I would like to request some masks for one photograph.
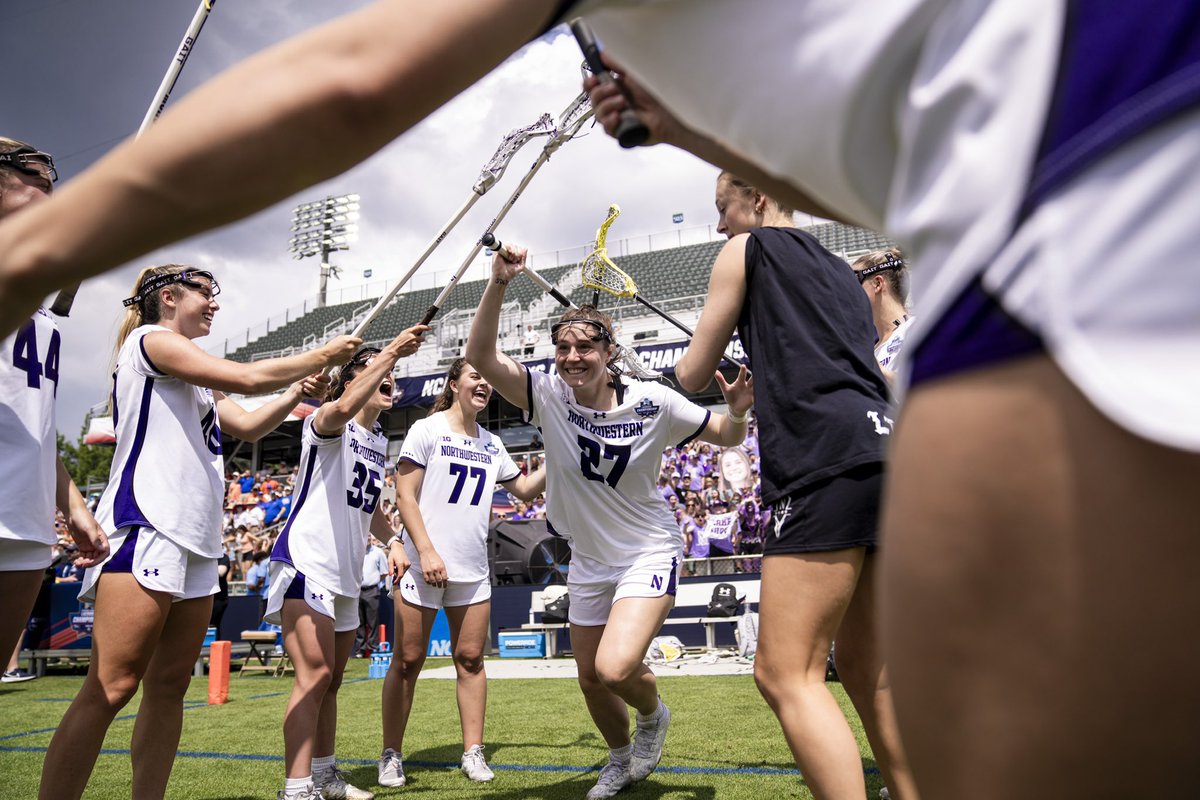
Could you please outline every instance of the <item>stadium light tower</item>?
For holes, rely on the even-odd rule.
[[[330,275],[338,277],[340,270],[329,263],[329,255],[334,251],[348,250],[357,237],[357,222],[360,206],[358,193],[339,196],[328,196],[322,200],[299,205],[293,211],[292,237],[289,243],[289,251],[296,260],[319,254],[321,259],[318,307],[326,306],[327,283]]]

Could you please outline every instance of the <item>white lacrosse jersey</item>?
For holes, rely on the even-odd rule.
[[[148,334],[169,329],[156,325],[143,325],[130,332],[117,356],[112,399],[116,446],[108,483],[95,514],[98,522],[108,534],[133,524],[153,528],[184,549],[211,559],[222,555],[222,506],[224,498],[223,462],[217,413],[212,389],[194,385],[160,371],[147,356],[143,340]]]
[[[475,438],[453,432],[444,413],[437,413],[413,423],[406,436],[398,458],[425,469],[417,499],[428,536],[445,564],[449,582],[472,582],[489,578],[486,540],[491,514],[492,495],[496,484],[512,480],[520,476],[520,470],[510,457],[500,439],[478,425]],[[411,563],[417,568],[421,561],[410,536],[405,539],[406,552]]]
[[[39,308],[32,319],[3,341],[0,357],[0,488],[0,539],[15,539],[52,544],[57,540],[54,525],[57,472],[56,451],[55,397],[59,381],[60,335],[56,324],[45,310]]]
[[[907,333],[915,318],[910,315],[898,325],[894,327],[887,339],[877,345],[874,351],[874,355],[881,368],[895,369],[894,363],[900,353]]]
[[[616,409],[600,411],[582,406],[575,401],[572,390],[557,376],[527,370],[530,418],[542,433],[547,461],[547,519],[553,531],[569,539],[572,551],[609,566],[629,566],[641,555],[656,553],[677,554],[682,548],[682,535],[671,511],[656,485],[664,448],[682,446],[698,436],[709,422],[710,412],[692,403],[677,392],[658,383],[633,381],[620,384]]]
[[[273,548],[271,559],[292,565],[307,577],[340,595],[357,598],[360,592],[363,565],[372,517],[381,498],[387,457],[387,439],[378,423],[369,431],[351,419],[340,435],[324,436],[313,429],[315,414],[303,421],[301,438],[302,452],[291,513]]]

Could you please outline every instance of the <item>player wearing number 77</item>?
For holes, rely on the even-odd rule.
[[[373,795],[347,783],[336,766],[334,751],[337,717],[337,694],[359,622],[358,609],[362,562],[369,532],[386,542],[393,533],[379,505],[386,463],[387,440],[378,424],[379,414],[392,406],[394,379],[391,372],[398,359],[416,352],[428,327],[419,324],[402,332],[382,349],[363,346],[337,374],[328,401],[304,421],[301,436],[301,454],[292,511],[272,550],[270,587],[265,621],[282,626],[285,646],[295,665],[295,681],[284,718],[286,784],[280,798],[334,797],[367,800]]]
[[[573,550],[569,578],[571,636],[582,690],[591,717],[610,748],[610,756],[588,798],[610,797],[629,783],[647,777],[660,759],[670,713],[658,698],[655,676],[641,661],[672,606],[683,542],[678,526],[655,487],[664,448],[681,446],[696,438],[726,447],[738,444],[746,437],[746,414],[753,404],[753,384],[744,367],[732,385],[717,375],[730,412],[717,417],[662,384],[615,378],[607,367],[615,352],[610,318],[589,306],[568,311],[552,328],[557,375],[532,372],[496,349],[499,313],[507,284],[524,270],[525,250],[514,250],[512,262],[498,254],[468,339],[466,357],[504,398],[525,411],[541,431],[546,446],[548,519],[555,531],[568,539]],[[638,710],[637,737],[630,743],[628,705]]]
[[[493,486],[500,482],[520,499],[533,500],[545,487],[544,469],[523,476],[499,439],[477,423],[477,415],[485,409],[493,393],[490,385],[472,365],[460,357],[451,364],[443,388],[427,417],[410,427],[402,447],[397,468],[397,505],[408,536],[406,542],[389,542],[389,562],[399,586],[400,602],[395,603],[403,637],[397,637],[400,651],[385,679],[383,691],[383,751],[379,763],[379,783],[391,787],[405,785],[401,753],[416,682],[424,662],[431,631],[438,609],[444,607],[451,633],[463,743],[462,772],[471,780],[488,782],[494,777],[483,756],[483,735],[486,698],[486,679],[483,660],[488,638],[491,588],[487,543]]]

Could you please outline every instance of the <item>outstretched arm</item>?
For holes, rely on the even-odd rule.
[[[745,249],[748,236],[743,234],[733,238],[722,248],[713,267],[704,306],[693,338],[684,354],[677,364],[675,375],[681,386],[691,392],[697,392],[707,387],[717,369],[725,348],[732,338],[746,295],[745,264]]]
[[[470,331],[464,357],[506,400],[522,410],[529,411],[526,387],[526,374],[525,367],[499,351],[496,345],[498,338],[499,317],[507,285],[523,271],[527,253],[524,249],[510,248],[516,260],[509,262],[498,251],[493,258],[493,275],[484,291]]]
[[[511,480],[503,483],[509,492],[522,501],[531,501],[544,492],[546,483],[546,470],[543,465],[533,472],[527,475],[522,474]]]
[[[348,421],[362,409],[371,395],[377,391],[382,381],[392,370],[399,358],[414,354],[423,342],[423,336],[431,329],[424,325],[417,325],[403,331],[381,350],[362,371],[358,373],[338,399],[324,404],[317,410],[313,425],[317,433],[327,436],[340,434]]]
[[[380,0],[374,4],[295,37],[242,62],[188,95],[136,141],[126,142],[48,201],[0,224],[0,338],[14,330],[50,291],[115,267],[157,247],[243,217],[343,171],[365,159],[487,73],[545,26],[558,6],[553,0],[447,0],[431,3],[414,0]]]

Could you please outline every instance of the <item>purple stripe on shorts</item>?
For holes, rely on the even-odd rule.
[[[134,525],[118,550],[109,561],[102,567],[102,572],[123,573],[130,573],[133,569],[133,561],[140,528]]]
[[[672,561],[670,578],[669,579],[666,590],[666,595],[675,596],[677,592],[678,557],[673,557]]]
[[[289,585],[284,595],[285,599],[305,599],[306,583],[306,576],[302,573],[298,571]]]
[[[977,279],[971,283],[928,332],[914,354],[911,381],[913,385],[1002,361],[1045,351],[1041,338],[1010,315],[983,288]]]

